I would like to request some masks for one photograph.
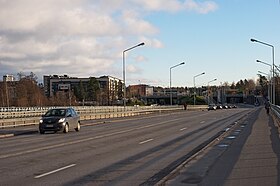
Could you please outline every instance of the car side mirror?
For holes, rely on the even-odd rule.
[[[68,114],[67,117],[72,117],[72,115],[70,114]]]

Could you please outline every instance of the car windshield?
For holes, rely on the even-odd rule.
[[[49,116],[65,116],[66,110],[67,109],[54,109],[50,110],[44,115],[48,117]]]

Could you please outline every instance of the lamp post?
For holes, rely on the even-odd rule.
[[[123,97],[124,104],[124,108],[126,105],[126,86],[125,71],[125,52],[126,52],[140,46],[142,46],[146,43],[143,42],[139,44],[138,44],[123,51],[123,82],[124,98]]]
[[[275,104],[275,81],[274,76],[275,78],[274,69],[275,66],[274,61],[274,46],[268,43],[263,42],[255,39],[251,39],[251,42],[255,42],[268,46],[272,48],[272,83],[271,81],[273,88],[273,92],[270,94],[274,95],[272,97],[272,101],[271,99],[272,104]]]
[[[171,75],[171,71],[172,69],[181,65],[185,64],[185,62],[182,62],[182,63],[175,65],[171,67],[170,68],[170,105],[172,105],[172,84],[171,86],[172,82]]]
[[[278,72],[280,72],[280,71],[279,67],[275,65],[274,67],[275,67]]]
[[[208,105],[210,101],[209,98],[209,85],[212,81],[213,82],[217,80],[216,78],[208,82],[207,87],[208,90],[207,91]]]
[[[261,71],[258,71],[259,74],[263,74],[267,76],[269,76],[269,74]]]
[[[197,77],[205,74],[205,72],[201,73],[193,77],[194,89],[194,101],[193,99],[194,102],[194,106],[196,103],[196,92],[195,79]]]
[[[270,66],[270,72],[272,73],[273,70],[272,65],[262,61],[258,60],[256,60],[257,63],[261,63],[265,65]],[[269,100],[272,101],[272,92],[273,92],[272,88],[272,84],[270,82],[270,91],[268,95],[269,95]],[[265,74],[267,73],[264,73],[260,71],[258,71],[260,73]],[[272,76],[268,74],[266,75],[269,77],[270,77]]]

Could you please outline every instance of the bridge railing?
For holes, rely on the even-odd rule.
[[[125,107],[117,106],[100,106],[96,107],[86,106],[72,107],[77,111],[80,116],[81,120],[92,120],[99,119],[114,118],[121,117],[134,116],[155,113],[159,113],[163,112],[183,110],[183,106],[176,105],[174,106],[129,106]],[[23,108],[15,110],[15,109],[11,110],[7,110],[0,112],[0,128],[15,127],[21,126],[34,125],[38,124],[41,117],[47,110],[55,107],[41,107],[39,108]],[[188,106],[188,110],[201,109],[206,109],[208,106]]]
[[[280,124],[280,106],[276,105],[271,105],[271,106],[272,115],[273,113],[276,118],[279,126]]]

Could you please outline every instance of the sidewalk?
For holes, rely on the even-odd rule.
[[[236,139],[233,138],[231,143],[228,143],[224,140],[228,140],[231,138],[225,138],[220,144],[221,146],[217,145],[200,159],[187,165],[180,171],[179,175],[172,180],[168,181],[165,185],[174,185],[178,186],[183,185],[193,186],[195,185],[210,186],[214,185],[231,186],[275,186],[280,185],[280,161],[280,141],[277,127],[275,127],[272,116],[267,115],[264,108],[259,108],[251,118],[240,125],[241,128],[234,131],[231,135],[232,137],[235,133],[240,132],[240,134],[236,135]],[[221,151],[221,147],[225,147],[225,150]]]
[[[247,140],[243,148],[239,158],[232,171],[229,177],[226,179],[225,184],[227,186],[235,186],[237,185],[242,186],[255,185],[253,186],[260,185],[275,186],[279,185],[279,166],[280,146],[277,128],[276,128],[274,124],[271,116],[267,116],[264,109],[262,109],[257,120],[254,124],[251,134]]]

